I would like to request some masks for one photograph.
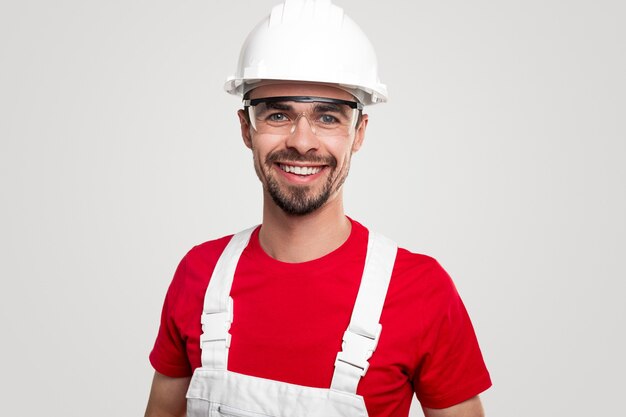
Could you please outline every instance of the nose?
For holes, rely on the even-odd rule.
[[[313,123],[312,125],[305,113],[301,113],[295,121],[286,142],[286,146],[294,149],[303,155],[312,150],[317,150],[319,147],[319,139],[315,133]]]

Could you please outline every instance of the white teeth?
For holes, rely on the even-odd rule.
[[[280,167],[283,171],[299,175],[312,175],[317,173],[321,171],[322,167],[308,167],[296,166],[282,165],[281,163]]]

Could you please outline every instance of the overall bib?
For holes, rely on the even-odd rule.
[[[370,231],[363,275],[348,328],[343,335],[342,350],[337,354],[333,378],[329,389],[303,386],[246,375],[228,371],[227,367],[230,338],[229,330],[233,319],[233,302],[230,293],[236,267],[241,254],[247,245],[254,228],[250,228],[233,236],[217,263],[206,291],[202,316],[201,355],[202,366],[195,370],[187,394],[187,417],[368,417],[363,397],[356,394],[358,383],[368,370],[368,361],[376,348],[382,328],[379,322],[397,251],[396,243]]]

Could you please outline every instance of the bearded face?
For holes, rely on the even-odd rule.
[[[348,174],[352,155],[361,146],[368,119],[357,110],[355,98],[345,91],[328,85],[293,83],[261,85],[250,92],[249,98],[245,100],[245,110],[240,110],[239,115],[244,143],[252,150],[256,174],[263,185],[267,200],[289,215],[303,216],[314,212],[327,204],[340,194],[341,188]]]

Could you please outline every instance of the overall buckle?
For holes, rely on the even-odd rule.
[[[368,360],[376,349],[382,328],[379,323],[374,335],[363,334],[365,332],[356,332],[348,328],[343,336],[342,351],[337,354],[337,361],[345,363],[357,368],[360,376],[364,376],[369,368],[369,364]]]
[[[203,332],[200,336],[200,346],[207,342],[215,342],[224,341],[226,346],[229,347],[231,340],[231,335],[229,332],[233,319],[232,299],[230,299],[229,307],[227,311],[209,312],[203,312],[201,317],[202,329]]]

